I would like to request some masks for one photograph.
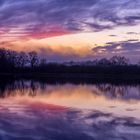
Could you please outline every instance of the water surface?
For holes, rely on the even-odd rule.
[[[57,82],[51,84],[32,81],[16,81],[9,84],[1,84],[0,89],[0,96],[1,94],[0,103],[0,139],[7,140],[17,140],[15,139],[24,140],[104,140],[140,140],[140,84],[128,85],[116,85],[105,83],[107,84],[75,84],[69,83],[61,84]]]

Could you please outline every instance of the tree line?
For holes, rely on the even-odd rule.
[[[43,59],[38,56],[37,52],[33,51],[28,53],[22,52],[18,52],[4,49],[0,49],[0,72],[17,72],[21,73],[26,72],[31,72],[56,73],[60,72],[59,73],[84,73],[99,73],[97,72],[103,73],[107,72],[109,73],[128,72],[128,70],[130,74],[131,72],[135,73],[139,73],[140,71],[140,63],[139,63],[136,65],[132,65],[129,60],[123,56],[113,56],[113,57],[109,59],[103,58],[99,60],[88,61],[84,62],[72,62],[58,63],[49,63],[44,57]]]

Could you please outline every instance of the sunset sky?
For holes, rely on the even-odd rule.
[[[90,59],[106,57],[108,58],[115,55],[122,55],[127,57],[133,62],[137,61],[140,57],[140,0],[0,0],[0,48],[6,48],[11,49],[19,51],[29,51],[36,50],[40,55],[48,58],[48,60],[55,61],[78,60],[86,60]]]

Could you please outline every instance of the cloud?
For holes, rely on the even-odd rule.
[[[47,61],[61,62],[68,61],[80,61],[84,60],[82,61],[88,60],[94,56],[88,55],[89,54],[82,56],[84,55],[82,55],[77,52],[75,52],[75,50],[73,48],[69,47],[70,48],[65,48],[65,51],[63,52],[58,51],[53,49],[50,47],[45,48],[41,47],[37,49],[37,51],[40,57],[43,58],[47,58]],[[62,49],[64,49],[63,46]]]
[[[125,34],[132,35],[136,35],[140,34],[140,33],[136,32],[128,32]]]
[[[92,50],[94,54],[103,56],[110,57],[116,55],[120,55],[125,56],[129,58],[130,57],[132,61],[137,61],[139,59],[140,49],[140,41],[138,40],[126,40],[128,41],[112,42],[105,43],[107,44],[104,46],[97,46],[97,47],[92,49]]]
[[[0,29],[3,30],[6,28],[10,30],[21,27],[26,31],[26,35],[41,34],[49,34],[52,32],[59,34],[66,33],[66,34],[71,32],[73,33],[77,32],[94,31],[100,31],[105,29],[109,29],[117,26],[124,25],[134,25],[140,22],[140,0],[119,0],[115,1],[111,0],[21,0],[23,1],[15,0],[0,0]]]
[[[132,51],[135,52],[137,52],[137,55],[140,51],[140,42],[137,40],[128,40],[128,41],[112,42],[105,43],[107,44],[104,46],[97,46],[97,47],[92,49],[94,53],[95,52],[98,53],[103,52],[101,53],[106,53],[110,54],[108,53],[114,53],[112,52],[117,53],[123,54],[125,53],[129,54],[127,53],[132,53]]]
[[[114,37],[117,37],[117,35],[112,34],[108,36]]]

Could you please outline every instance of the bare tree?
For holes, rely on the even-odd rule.
[[[124,66],[129,64],[129,59],[128,59],[123,56],[113,56],[110,60],[111,64],[113,65],[117,65]]]
[[[30,52],[29,51],[29,56],[30,64],[32,68],[38,65],[38,60],[39,62],[38,57],[38,56],[36,52],[34,51]]]
[[[18,67],[23,68],[29,63],[29,59],[28,55],[24,52],[20,52],[18,55],[18,58],[17,63]]]
[[[111,64],[109,60],[105,58],[102,58],[102,59],[98,61],[98,65],[100,65],[107,66]]]

